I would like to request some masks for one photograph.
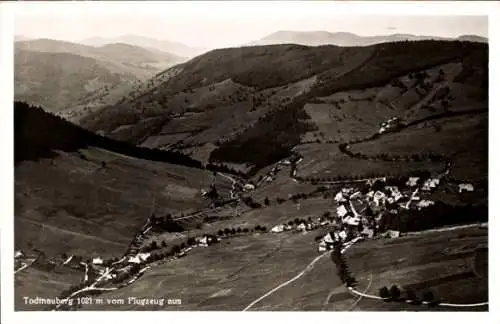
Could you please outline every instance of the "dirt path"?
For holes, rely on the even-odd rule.
[[[312,262],[307,265],[305,269],[301,271],[301,272],[291,279],[283,283],[269,291],[267,293],[250,303],[243,311],[246,311],[265,298],[282,288],[286,286],[300,278],[305,274],[311,270],[313,269],[315,263],[330,252],[331,251],[327,251],[315,258]]]

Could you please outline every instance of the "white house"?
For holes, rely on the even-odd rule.
[[[337,215],[340,217],[344,217],[348,212],[344,205],[340,205],[342,206],[337,207]]]
[[[273,233],[279,233],[284,231],[284,225],[277,225],[275,226],[271,229],[272,234]]]
[[[304,223],[300,223],[302,224],[298,225],[296,229],[299,231],[306,231],[306,225]]]
[[[406,183],[406,185],[412,187],[416,186],[418,181],[421,178],[417,177],[410,177]]]
[[[347,216],[342,222],[348,225],[354,226],[358,226],[361,221],[362,220],[358,217]]]
[[[332,244],[334,243],[334,239],[332,237],[330,233],[329,233],[325,235],[323,239],[324,242],[328,244]]]
[[[250,191],[255,189],[255,186],[252,184],[246,183],[248,184],[245,184],[243,189],[246,191]]]
[[[14,256],[15,258],[16,259],[24,256],[24,254],[22,250],[17,250],[19,251],[16,251]]]
[[[206,236],[202,237],[197,239],[198,245],[198,246],[207,247],[208,245],[208,240]]]
[[[387,236],[391,238],[396,238],[400,236],[400,231],[392,230],[388,230],[386,233]]]
[[[103,264],[103,262],[102,258],[98,257],[97,258],[93,258],[93,259],[92,263],[95,264]]]
[[[343,195],[342,191],[339,191],[336,195],[334,199],[334,200],[338,202],[342,202],[346,201],[346,200]]]
[[[420,208],[424,208],[428,207],[432,205],[434,205],[434,201],[428,200],[422,200],[418,202],[417,206],[420,210]]]
[[[386,195],[382,192],[378,191],[374,193],[373,200],[377,206],[379,206],[385,204]]]
[[[422,190],[429,191],[434,188],[436,188],[439,184],[440,180],[436,178],[433,178],[426,180],[423,185]]]
[[[459,193],[462,193],[462,191],[467,191],[471,192],[474,191],[474,188],[472,184],[468,183],[462,183],[464,184],[459,184]]]

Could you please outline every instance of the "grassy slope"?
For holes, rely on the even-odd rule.
[[[116,102],[119,98],[113,101],[110,95],[131,88],[132,82],[148,78],[174,64],[181,62],[184,59],[168,53],[154,52],[138,47],[125,44],[112,44],[101,47],[95,47],[59,41],[43,39],[39,40],[18,42],[15,45],[16,51],[15,55],[16,99],[43,106],[50,111],[56,112],[70,107],[78,103],[87,106]]]
[[[18,50],[15,55],[14,65],[15,77],[15,99],[43,106],[50,111],[57,111],[74,102],[88,92],[104,86],[112,86],[135,78],[132,76],[120,75],[112,72],[96,59],[68,53],[43,53]]]
[[[239,311],[270,290],[296,276],[317,256],[316,244],[313,239],[321,230],[302,235],[294,235],[290,233],[257,235],[235,238],[207,248],[195,248],[188,256],[154,267],[133,285],[118,291],[102,294],[103,298],[126,298],[132,296],[140,298],[182,298],[182,305],[149,306],[125,305],[93,305],[83,308],[89,310],[224,310]],[[403,286],[411,284],[429,282],[433,279],[470,271],[469,262],[471,257],[469,245],[473,247],[485,243],[485,230],[464,231],[432,234],[387,241],[371,241],[360,243],[347,253],[349,265],[359,282],[359,290],[363,290],[371,280],[367,293],[376,294],[382,285],[397,284]],[[362,300],[356,304],[358,298],[349,294],[337,277],[333,263],[326,254],[305,275],[256,304],[252,310],[400,310],[414,310],[427,311],[427,307]],[[474,289],[465,281],[451,281],[451,276],[431,288],[444,300],[457,303],[485,301],[485,279],[472,279],[478,286]],[[194,284],[187,286],[188,281]]]

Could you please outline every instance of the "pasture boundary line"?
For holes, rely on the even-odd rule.
[[[269,291],[265,294],[252,302],[244,309],[243,308],[243,312],[246,311],[256,304],[260,301],[282,288],[293,282],[301,277],[310,270],[311,270],[315,263],[321,259],[323,257],[329,253],[329,251],[327,251],[322,254],[314,259],[312,262],[307,265],[305,269],[301,271],[301,272],[291,279],[281,284]]]
[[[480,307],[485,306],[489,304],[489,302],[482,302],[478,303],[466,304],[444,303],[439,303],[435,306],[454,307],[458,308],[463,307]],[[390,298],[384,298],[379,296],[371,295],[357,291],[352,287],[347,287],[349,291],[361,297],[363,297],[375,300],[386,300]],[[353,242],[353,243],[345,247],[343,251],[341,252],[342,254],[349,248],[353,246],[355,242]],[[431,304],[431,302],[423,301],[422,300],[422,304],[426,305]],[[406,304],[407,303],[413,302],[410,300],[405,300]],[[451,230],[452,230],[456,228],[452,228]]]

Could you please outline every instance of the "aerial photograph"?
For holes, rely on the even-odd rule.
[[[279,12],[276,5],[252,1],[209,12],[210,4],[195,6],[173,2],[149,3],[136,10],[97,10],[97,4],[69,11],[76,3],[35,9],[30,3],[19,7],[14,18],[13,52],[14,130],[13,302],[15,311],[335,311],[488,312],[488,142],[489,60],[488,15],[431,15],[333,14],[319,4],[294,3]]]

